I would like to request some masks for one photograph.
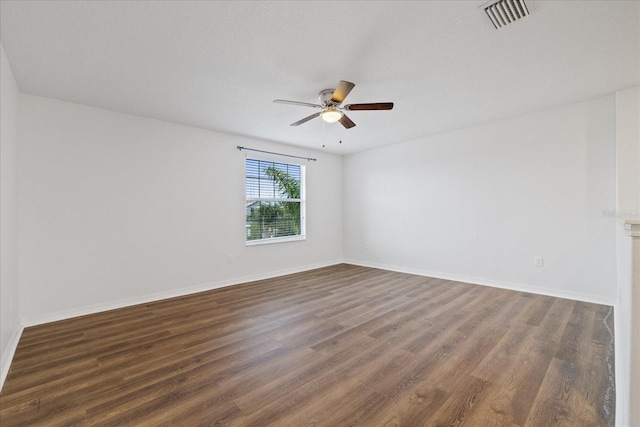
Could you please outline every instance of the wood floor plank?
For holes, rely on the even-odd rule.
[[[569,362],[575,363],[580,356],[581,350],[583,350],[591,338],[593,331],[593,325],[596,309],[595,305],[586,303],[575,303],[571,316],[562,336],[556,357]]]
[[[373,386],[386,377],[393,376],[395,371],[401,366],[409,361],[412,355],[397,349],[378,354],[375,358],[363,360],[361,364],[351,365],[344,371],[345,379],[341,382],[341,386],[325,388],[319,393],[306,405],[299,405],[287,420],[294,425],[312,425],[316,424],[329,425],[366,425],[382,409],[383,403],[387,401],[387,397],[376,391]]]
[[[288,419],[294,414],[302,410],[309,412],[315,412],[317,403],[325,401],[322,397],[328,395],[335,399],[335,393],[342,395],[349,392],[360,379],[353,379],[357,372],[365,366],[372,365],[372,369],[380,369],[380,364],[388,360],[389,352],[385,343],[373,340],[370,344],[355,348],[351,347],[346,350],[349,357],[344,357],[344,353],[339,358],[332,358],[337,363],[334,367],[320,371],[316,370],[309,372],[309,376],[300,384],[293,388],[288,390],[279,398],[268,404],[262,404],[258,411],[253,412],[246,417],[247,425],[263,426],[276,422],[283,415]],[[336,380],[341,384],[336,388]]]
[[[518,359],[518,356],[523,347],[527,344],[528,340],[532,335],[534,328],[524,322],[511,326],[502,338],[485,357],[476,368],[472,371],[472,375],[489,382],[496,383],[496,379],[504,372],[513,368]]]
[[[413,364],[408,364],[407,369],[402,368],[392,382],[381,382],[381,392],[390,397],[395,404],[401,408],[407,405],[412,406],[415,400],[412,394],[418,385],[428,384],[429,391],[436,388],[450,392],[451,387],[455,389],[457,380],[466,381],[471,372],[500,339],[505,333],[502,328],[495,328],[494,323],[487,323],[478,328],[477,334],[469,334],[467,328],[460,328],[455,326],[465,323],[463,317],[458,324],[452,324],[447,327],[443,324],[435,324],[430,339],[430,345],[421,349]],[[501,309],[494,312],[496,323],[501,325],[508,324],[507,320],[514,317],[514,312],[518,310],[517,302],[513,301],[509,304],[504,304]],[[412,414],[406,414],[410,419]]]
[[[444,403],[435,414],[431,415],[428,425],[439,426],[455,426],[467,423],[474,425],[468,421],[471,416],[477,409],[477,402],[486,395],[486,391],[488,384],[486,381],[470,376],[465,378],[466,381],[458,382]]]
[[[535,401],[533,409],[530,413],[526,422],[525,426],[551,425],[565,426],[572,425],[580,425],[575,418],[575,410],[570,405],[570,395],[573,391],[573,384],[575,377],[575,364],[561,359],[553,359],[550,365],[548,374],[545,379],[538,392],[538,396]]]
[[[210,425],[247,426],[437,426],[452,425],[525,427],[542,425],[613,426],[615,422],[613,307],[344,264],[73,318],[24,330],[0,398],[0,426],[187,426]]]
[[[435,387],[425,384],[420,384],[415,387],[414,392],[406,396],[403,402],[385,405],[372,424],[382,426],[423,426],[428,425],[437,409],[441,407],[449,397],[446,392],[442,387]]]
[[[549,310],[555,298],[548,296],[539,295],[535,297],[535,304],[531,306],[525,315],[525,323],[534,326],[538,326]]]
[[[556,344],[554,342],[538,340],[534,338],[529,340],[528,344],[521,352],[516,364],[501,377],[496,383],[501,384],[506,391],[512,398],[511,402],[514,422],[519,425],[523,425],[527,417],[540,386],[544,379],[556,348]]]
[[[342,364],[346,363],[354,352],[353,348],[366,348],[376,341],[365,335],[360,335],[344,345],[332,347],[332,351],[317,352],[312,362],[291,370],[277,379],[234,399],[235,403],[240,407],[245,414],[250,414],[265,406],[270,401],[276,401],[296,392],[297,388],[304,385],[338,369]]]
[[[545,317],[540,323],[537,329],[534,333],[534,337],[541,340],[552,341],[558,344],[561,343],[565,328],[573,312],[573,309],[576,302],[564,299],[555,299]]]

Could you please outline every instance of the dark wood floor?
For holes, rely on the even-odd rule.
[[[348,265],[336,266],[29,328],[24,331],[0,399],[0,426],[140,426],[170,425],[299,426],[453,426],[614,426],[615,390],[613,372],[613,311],[605,306]]]

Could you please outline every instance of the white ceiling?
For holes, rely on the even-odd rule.
[[[527,1],[531,14],[522,20],[497,31],[479,7],[484,1],[281,1],[247,2],[161,1],[1,1],[0,36],[21,92],[231,133],[344,154],[595,97],[640,84],[640,1]],[[320,89],[333,88],[340,79],[357,83],[345,103],[394,101],[393,111],[360,111],[348,113],[357,126],[347,131],[340,124],[325,124],[319,118],[295,128],[288,125],[316,111],[309,108],[271,103],[277,98],[315,103]]]

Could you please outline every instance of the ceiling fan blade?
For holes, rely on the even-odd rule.
[[[346,97],[355,86],[355,84],[347,81],[341,80],[334,92],[332,96],[331,101],[338,104],[342,103]]]
[[[322,106],[318,104],[315,104],[303,102],[285,100],[279,99],[277,99],[273,101],[274,103],[287,104],[294,105],[311,107],[316,108],[322,108]]]
[[[356,126],[354,122],[347,116],[343,114],[343,115],[339,121],[346,129],[352,128],[352,127]]]
[[[319,116],[320,116],[321,112],[317,112],[298,121],[291,124],[290,126],[297,126],[315,118]]]
[[[391,102],[386,102],[384,103],[371,103],[353,104],[345,105],[343,109],[350,111],[376,110],[389,110],[393,109],[394,104]]]

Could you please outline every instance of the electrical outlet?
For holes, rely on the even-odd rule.
[[[544,265],[544,260],[543,256],[534,256],[534,267],[543,267]]]
[[[233,261],[233,256],[232,254],[228,254],[227,257],[227,263],[229,264],[233,263],[234,259]]]

